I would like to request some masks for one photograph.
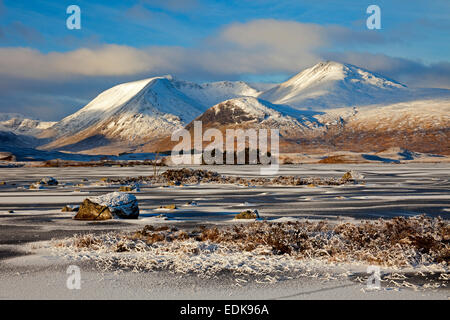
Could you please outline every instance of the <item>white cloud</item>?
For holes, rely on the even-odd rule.
[[[80,49],[64,53],[52,52],[45,54],[33,49],[27,48],[0,48],[0,74],[8,75],[16,77],[31,78],[37,79],[44,78],[62,77],[69,75],[94,76],[107,76],[136,74],[145,69],[147,70],[160,63],[156,57],[151,57],[145,52],[131,47],[114,45],[106,45],[96,49]]]

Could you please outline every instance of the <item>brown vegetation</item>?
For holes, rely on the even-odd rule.
[[[157,167],[164,166],[164,161],[150,160],[136,160],[130,161],[122,160],[118,161],[112,160],[88,161],[76,161],[56,159],[54,160],[48,160],[39,165],[36,165],[36,167],[109,167],[113,166],[126,167],[130,167],[142,165]]]
[[[445,267],[450,263],[450,224],[438,217],[433,219],[423,215],[409,218],[398,217],[388,220],[365,221],[358,224],[353,223],[333,224],[324,221],[314,222],[290,222],[282,223],[256,222],[228,227],[203,227],[189,232],[166,226],[158,227],[149,225],[132,234],[124,234],[116,237],[115,243],[121,243],[119,251],[133,251],[139,242],[146,244],[149,248],[139,247],[139,250],[150,250],[151,246],[157,243],[180,241],[208,242],[230,248],[267,255],[288,255],[295,259],[323,259],[330,262],[358,262],[398,267],[439,264]],[[100,238],[96,238],[92,235],[82,235],[74,238],[70,245],[76,248],[87,248],[96,249],[101,243]],[[175,248],[184,248],[179,246]]]
[[[241,212],[235,216],[235,219],[254,219],[259,218],[259,214],[257,210],[248,210]]]
[[[352,163],[352,161],[349,161],[345,156],[341,155],[336,155],[338,156],[329,156],[322,159],[318,161],[318,163],[325,164],[335,164],[348,163]]]
[[[108,183],[115,183],[123,185],[146,182],[147,183],[174,185],[206,183],[226,184],[249,185],[255,186],[278,185],[300,186],[301,185],[341,185],[349,182],[340,178],[330,177],[321,178],[317,177],[280,176],[272,178],[260,177],[254,178],[250,178],[231,176],[224,176],[212,171],[197,169],[190,169],[184,168],[182,169],[170,169],[157,176],[148,176],[132,177],[112,179],[113,178],[108,179]]]

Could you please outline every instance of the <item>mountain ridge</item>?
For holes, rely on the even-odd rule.
[[[110,144],[117,148],[122,144],[127,152],[132,146],[156,140],[182,127],[204,112],[208,108],[210,103],[231,97],[249,94],[254,94],[258,92],[242,82],[215,82],[201,85],[175,79],[170,76],[161,76],[117,85],[101,93],[82,109],[60,121],[40,136],[42,138],[53,138],[52,142],[42,147],[44,149],[51,149],[71,151],[90,151],[97,146],[102,148],[106,145]],[[204,96],[209,96],[209,101],[201,101]],[[134,142],[129,144],[126,140]]]
[[[101,93],[83,108],[46,129],[38,137],[52,140],[41,149],[99,154],[142,151],[153,151],[177,129],[187,127],[195,119],[201,118],[211,124],[215,116],[222,119],[221,127],[266,127],[273,126],[279,128],[284,141],[290,141],[288,150],[301,150],[300,145],[330,145],[330,141],[340,140],[332,132],[344,132],[350,141],[359,141],[368,135],[364,127],[369,127],[375,130],[369,134],[382,137],[381,130],[397,132],[407,131],[412,140],[414,128],[409,123],[414,123],[418,128],[426,122],[426,128],[420,134],[425,137],[430,132],[439,136],[439,129],[447,135],[450,120],[445,116],[450,98],[450,90],[438,89],[412,89],[400,83],[356,66],[329,61],[319,63],[298,73],[286,81],[261,92],[242,81],[221,81],[199,84],[181,80],[168,76],[155,77],[117,85]],[[406,114],[403,120],[396,117],[396,106]],[[376,112],[388,112],[392,114],[381,121]],[[341,141],[339,146],[346,148],[352,147]],[[382,121],[388,126],[381,125]]]

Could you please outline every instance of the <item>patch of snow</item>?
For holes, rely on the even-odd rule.
[[[174,81],[174,86],[183,93],[201,103],[207,108],[208,108],[222,101],[237,97],[249,96],[256,97],[260,92],[242,81],[223,81],[199,84],[177,80],[179,81]]]
[[[115,207],[115,208],[127,205],[133,202],[137,201],[136,197],[132,194],[121,192],[112,192],[114,193],[109,193],[104,195],[93,197],[89,197],[88,199],[93,202],[100,205],[110,207]]]

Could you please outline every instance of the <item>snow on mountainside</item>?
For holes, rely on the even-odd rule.
[[[168,150],[170,137],[174,130],[190,125],[195,118],[204,122],[204,128],[217,126],[220,130],[231,127],[279,128],[286,150],[297,152],[299,147],[322,148],[334,148],[338,145],[346,149],[359,147],[380,149],[385,146],[401,146],[408,149],[409,140],[421,151],[436,142],[442,143],[449,134],[450,125],[447,117],[433,117],[438,113],[447,112],[450,99],[450,90],[440,89],[411,89],[402,84],[355,66],[333,62],[322,62],[301,72],[287,81],[262,92],[241,81],[233,82],[225,81],[200,84],[174,79],[170,76],[157,77],[118,85],[103,92],[82,109],[43,131],[39,138],[53,139],[43,149],[100,154],[113,154],[124,152]],[[448,142],[443,142],[445,146],[437,151],[446,153]],[[423,144],[420,139],[428,143]]]
[[[450,98],[441,98],[437,99],[432,99],[411,101],[391,104],[374,108],[370,107],[329,109],[326,113],[315,116],[320,122],[329,125],[340,123],[345,123],[345,125],[355,131],[367,131],[382,132],[386,133],[398,130],[409,130],[418,132],[422,130],[427,130],[431,129],[440,130],[448,130],[450,125]]]
[[[188,96],[198,101],[207,108],[208,108],[220,102],[237,97],[247,96],[256,97],[260,92],[251,87],[244,82],[240,81],[233,82],[229,81],[211,82],[212,83],[197,84],[190,82],[175,80],[172,82],[176,88]]]
[[[450,155],[450,98],[431,99],[410,101],[375,107],[370,106],[358,108],[343,108],[330,110],[326,113],[314,117],[327,128],[320,142],[323,146],[328,145],[334,150],[350,150],[358,152],[365,151],[381,151],[389,148],[398,147],[418,152]],[[304,148],[311,147],[313,141],[304,142]]]
[[[52,129],[56,131],[58,136],[76,133],[89,128],[95,125],[102,126],[102,132],[112,135],[116,134],[131,138],[139,134],[141,130],[150,129],[146,124],[153,126],[161,125],[178,126],[183,119],[190,120],[202,111],[202,106],[175,89],[168,78],[158,77],[118,85],[103,92],[82,109],[58,122]],[[152,122],[157,120],[157,124]]]
[[[184,128],[193,134],[195,120],[201,122],[203,132],[212,127],[224,133],[226,129],[278,129],[282,137],[296,137],[303,134],[309,135],[315,130],[323,126],[318,120],[313,117],[311,112],[297,110],[285,105],[276,105],[266,101],[253,97],[239,97],[221,102],[210,108]],[[170,136],[155,144],[147,144],[138,150],[145,152],[168,151],[176,145],[179,141],[171,141]],[[204,145],[208,145],[209,142],[204,141]],[[281,143],[283,144],[283,138],[281,138]]]
[[[205,111],[211,103],[227,98],[249,94],[257,95],[257,91],[242,82],[219,82],[199,85],[187,82],[175,80],[170,76],[152,78],[139,81],[121,84],[103,92],[82,109],[75,113],[65,118],[49,129],[42,137],[56,137],[54,141],[42,148],[49,149],[57,149],[75,151],[84,151],[99,147],[123,143],[125,145],[131,146],[146,142],[168,134],[188,123]]]
[[[420,152],[443,154],[450,154],[450,96],[446,90],[435,90],[438,94],[433,98],[418,99],[415,95],[416,100],[364,106],[353,107],[335,106],[330,105],[326,111],[315,111],[296,109],[287,105],[282,105],[271,103],[260,98],[248,97],[231,99],[220,103],[209,109],[195,120],[202,122],[203,129],[216,128],[223,132],[228,128],[276,128],[280,130],[280,144],[281,152],[293,153],[304,152],[320,153],[341,150],[358,151],[356,152],[380,151],[394,147],[399,147]],[[170,150],[167,146],[172,146],[170,139],[166,139],[154,148],[149,145],[144,146],[143,151]],[[372,81],[380,87],[393,87],[402,90],[408,90],[401,85],[391,82],[373,78]],[[185,128],[192,131],[194,125],[191,123]]]
[[[224,125],[248,124],[252,123],[260,127],[301,129],[306,126],[313,126],[312,118],[309,117],[302,112],[288,106],[276,105],[266,101],[252,97],[242,97],[224,101],[212,107],[195,120],[200,120],[205,123]]]
[[[251,94],[255,96],[258,92],[242,82],[224,82],[208,83],[200,85],[183,81],[173,80],[171,76],[152,78],[118,85],[103,92],[82,109],[75,113],[65,118],[52,128],[65,134],[80,131],[100,121],[114,117],[116,121],[108,124],[107,128],[114,131],[119,127],[123,127],[127,124],[132,126],[128,132],[135,132],[138,137],[140,132],[147,129],[150,121],[157,121],[152,126],[163,129],[165,125],[178,127],[180,124],[187,123],[199,115],[211,105],[230,98]],[[127,119],[133,122],[128,124]],[[124,134],[124,138],[130,137]]]
[[[277,104],[286,104],[298,109],[303,109],[319,111],[333,108],[385,104],[415,100],[426,96],[433,97],[436,93],[448,95],[449,90],[417,90],[409,89],[404,85],[361,68],[351,65],[329,61],[319,63],[314,66],[303,71],[281,84],[260,94],[259,98],[267,100]]]
[[[24,115],[12,113],[0,113],[0,131],[4,131],[11,132],[15,134],[23,135],[32,136],[38,135],[39,133],[55,124],[56,122],[43,121],[32,119],[28,119],[23,116]]]

